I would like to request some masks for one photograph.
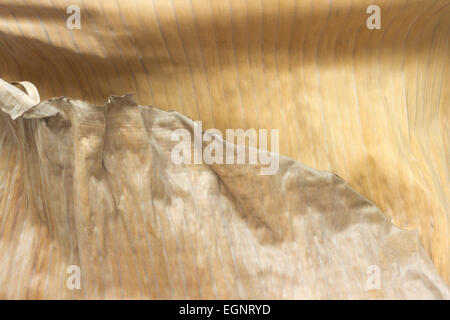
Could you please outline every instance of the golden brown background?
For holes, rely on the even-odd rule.
[[[27,80],[38,86],[42,99],[64,95],[103,104],[108,96],[134,92],[138,103],[181,112],[196,120],[203,120],[203,128],[280,128],[280,152],[314,168],[335,172],[374,203],[399,227],[419,230],[421,242],[445,280],[449,283],[449,172],[449,87],[448,48],[450,9],[448,0],[394,1],[254,0],[144,0],[118,1],[0,0],[0,77],[8,81]],[[68,30],[66,8],[73,3],[81,7],[81,30]],[[372,3],[381,7],[381,30],[368,30],[366,9]]]

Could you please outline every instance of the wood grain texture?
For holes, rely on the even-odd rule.
[[[280,128],[280,152],[311,167],[336,173],[362,194],[372,201],[399,227],[418,230],[421,242],[444,279],[449,283],[449,115],[449,51],[448,45],[450,9],[448,0],[374,1],[336,1],[312,0],[306,1],[178,0],[128,1],[0,0],[0,77],[10,81],[29,81],[37,85],[42,99],[63,95],[103,104],[108,95],[134,92],[139,103],[177,111],[203,121],[204,128]],[[81,30],[69,30],[66,26],[66,7],[75,3],[81,7]],[[381,7],[381,30],[366,29],[366,7],[375,3]]]
[[[178,142],[170,139],[175,130],[186,129],[191,135],[195,131],[193,121],[182,114],[136,104],[132,95],[110,97],[105,105],[95,106],[84,101],[65,98],[48,99],[38,103],[18,89],[0,79],[0,157],[3,180],[0,190],[4,195],[1,204],[0,271],[0,298],[17,299],[295,299],[449,299],[449,290],[420,244],[417,232],[398,229],[369,201],[357,193],[335,174],[314,170],[278,154],[279,170],[271,175],[261,175],[262,164],[228,164],[224,163],[180,164],[173,161],[172,151]],[[80,287],[71,291],[69,266],[79,268]],[[215,142],[235,152],[247,147],[233,145],[216,136]]]

